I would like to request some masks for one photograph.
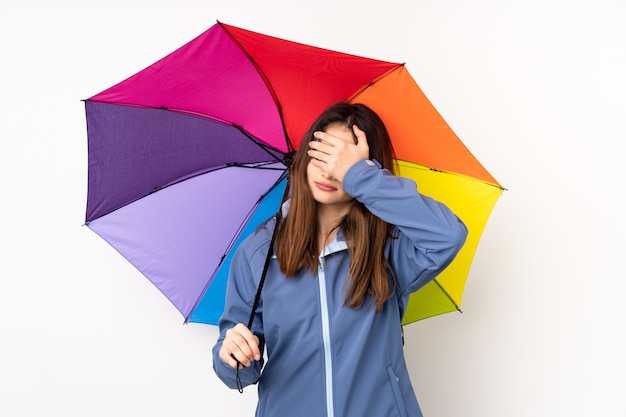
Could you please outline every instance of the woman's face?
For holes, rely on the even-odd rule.
[[[345,205],[346,209],[353,198],[348,194],[343,191],[342,183],[334,178],[329,176],[310,162],[307,167],[307,181],[314,199],[318,204],[333,205],[338,209]],[[326,133],[341,139],[347,142],[354,143],[354,138],[352,130],[343,125],[337,124],[331,124],[324,130]]]

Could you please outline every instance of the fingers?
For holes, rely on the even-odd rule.
[[[339,153],[357,153],[364,158],[369,158],[369,148],[367,140],[366,133],[356,125],[352,125],[352,133],[356,139],[354,142],[350,137],[351,135],[347,138],[342,138],[335,136],[323,131],[316,131],[313,135],[316,140],[309,142],[309,148],[318,151],[318,155],[323,157],[322,154],[331,155]]]
[[[333,178],[341,182],[345,174],[352,165],[361,160],[369,158],[369,148],[365,132],[361,130],[358,126],[354,125],[351,130],[339,130],[340,137],[334,135],[323,131],[318,131],[313,134],[315,140],[309,142],[308,156],[312,158],[311,164],[323,171],[329,178]]]
[[[240,322],[234,327],[226,331],[225,337],[223,341],[219,354],[223,362],[234,368],[238,366],[237,360],[243,366],[248,367],[255,360],[260,360],[261,356],[259,346],[259,341],[258,337],[251,333],[247,327]]]
[[[328,162],[328,159],[332,151],[329,146],[322,142],[318,142],[312,141],[309,145],[308,155],[315,160],[324,163]]]
[[[339,158],[342,155],[351,153],[351,151],[355,146],[355,144],[336,137],[325,132],[320,131],[313,134],[316,140],[309,142],[309,156],[323,162],[328,163],[330,160]]]
[[[354,153],[357,157],[358,160],[363,159],[367,159],[370,157],[369,152],[369,145],[367,139],[366,133],[362,130],[355,124],[351,127],[356,138],[357,143],[356,144]]]
[[[341,145],[342,140],[335,137],[324,132],[315,132],[314,136],[316,140],[309,142],[309,148],[317,151],[321,157],[323,153],[327,155],[336,150],[336,148]]]
[[[323,131],[316,131],[313,133],[314,139],[315,137],[315,142],[320,143],[335,144],[333,143],[341,139]]]
[[[357,146],[361,147],[366,146],[364,147],[368,147],[367,138],[365,132],[363,131],[355,124],[352,127],[354,134],[357,139]]]

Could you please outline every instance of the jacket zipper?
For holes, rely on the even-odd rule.
[[[325,272],[324,259],[324,253],[319,257],[318,280],[320,292],[320,300],[323,342],[324,355],[325,371],[326,403],[327,413],[327,417],[334,417],[333,396],[333,387],[332,372],[333,368],[332,364],[331,343],[329,319],[329,314]]]
[[[345,250],[347,250],[347,246],[346,242],[342,240],[338,240],[337,236],[323,250],[318,259],[318,281],[319,287],[323,342],[325,373],[326,399],[327,417],[334,417],[334,401],[333,378],[332,347],[331,341],[329,311],[326,281],[326,257],[331,254]]]

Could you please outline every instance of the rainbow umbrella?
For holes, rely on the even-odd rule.
[[[464,286],[479,239],[492,209],[503,189],[462,143],[418,87],[404,65],[337,52],[264,35],[218,22],[198,37],[133,76],[85,100],[88,140],[88,185],[86,225],[125,257],[169,299],[188,322],[216,324],[223,309],[228,267],[234,250],[260,223],[276,213],[284,195],[286,171],[290,156],[310,124],[326,107],[340,100],[366,104],[382,117],[394,142],[400,175],[415,179],[421,192],[447,204],[469,228],[468,240],[456,259],[436,279],[411,297],[404,324],[459,309]]]

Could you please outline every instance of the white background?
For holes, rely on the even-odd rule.
[[[426,417],[624,416],[626,384],[623,299],[625,243],[623,160],[626,112],[626,7],[622,0],[424,1],[319,0],[314,2],[244,1],[19,1],[0,0],[0,242],[0,416],[251,416],[256,402],[255,388],[248,388],[243,396],[224,387],[211,370],[211,351],[217,329],[204,325],[183,325],[181,316],[151,284],[83,224],[86,198],[87,154],[83,100],[137,72],[220,21],[266,34],[342,51],[406,64],[414,77],[462,140],[508,191],[499,199],[480,243],[467,284],[461,314],[453,313],[413,324],[406,329],[406,352],[415,389]]]

